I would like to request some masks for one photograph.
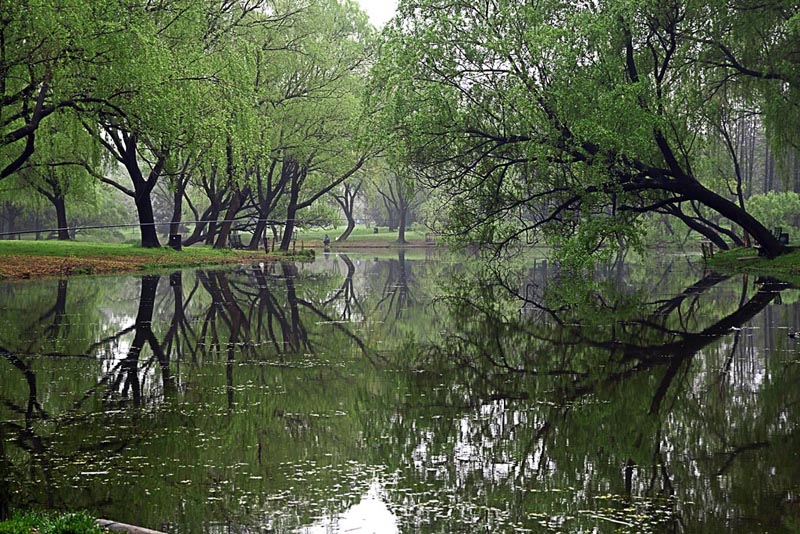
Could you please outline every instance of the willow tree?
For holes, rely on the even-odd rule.
[[[696,24],[696,34],[686,36],[697,43],[697,50],[693,58],[709,76],[709,88],[718,92],[723,90],[742,99],[759,103],[762,116],[776,152],[787,147],[800,148],[800,62],[797,55],[800,50],[800,8],[797,3],[784,0],[765,2],[746,0],[739,2],[716,1],[698,4],[699,17],[705,16],[709,24]]]
[[[133,27],[137,31],[120,34],[110,46],[109,61],[116,68],[97,73],[100,82],[111,87],[130,87],[126,96],[115,103],[98,107],[91,123],[87,120],[87,127],[128,174],[130,187],[106,176],[103,180],[133,198],[136,206],[143,247],[159,247],[160,243],[157,235],[152,204],[152,193],[159,180],[171,171],[175,173],[187,168],[187,158],[197,158],[203,150],[232,168],[235,153],[239,146],[230,104],[237,102],[231,96],[240,81],[229,76],[232,57],[226,52],[237,27],[252,13],[265,5],[261,0],[234,2],[215,0],[199,2],[184,0],[149,7],[137,4],[119,5],[107,16],[125,26]],[[197,135],[197,131],[211,132],[206,135]]]
[[[713,96],[749,84],[765,88],[762,93],[739,91],[740,98],[749,98],[764,111],[773,104],[770,91],[793,91],[795,70],[795,14],[787,7],[749,35],[751,44],[757,35],[761,46],[754,51],[736,40],[737,47],[729,47],[730,33],[740,31],[746,20],[757,20],[764,5],[727,7],[728,3],[685,0],[633,2],[628,0],[612,0],[589,4],[546,0],[536,3],[507,0],[408,0],[400,3],[398,18],[385,30],[379,67],[375,71],[377,94],[387,100],[385,116],[408,161],[422,169],[426,180],[449,196],[449,232],[501,247],[525,240],[549,239],[584,257],[603,246],[637,238],[640,214],[664,211],[677,215],[685,209],[702,208],[713,215],[700,220],[693,229],[726,246],[721,219],[728,219],[757,241],[770,258],[781,254],[785,247],[727,191],[714,190],[713,179],[699,164],[714,126],[707,106],[718,105]],[[788,51],[777,67],[770,61],[775,50]],[[797,117],[794,106],[781,105],[781,113]],[[747,49],[746,63],[735,56]],[[784,73],[772,77],[774,68]]]
[[[240,211],[248,202],[254,191],[260,191],[258,186],[263,166],[271,145],[269,133],[273,128],[273,120],[264,110],[264,85],[274,85],[277,78],[291,75],[291,69],[285,69],[281,56],[290,44],[283,39],[284,34],[291,33],[298,20],[304,18],[307,6],[274,1],[269,3],[269,9],[250,13],[240,28],[231,33],[236,37],[220,51],[226,59],[224,71],[229,82],[220,87],[225,105],[225,123],[219,130],[224,133],[211,148],[218,154],[207,161],[201,187],[206,192],[210,205],[206,212],[209,221],[206,237],[206,243],[213,243],[216,248],[225,248]],[[267,217],[259,217],[251,246],[255,248],[260,241],[259,227],[262,231]],[[222,223],[216,224],[216,219],[224,212]],[[268,74],[276,71],[281,73],[273,78]]]
[[[352,2],[341,3],[334,0],[316,0],[309,3],[302,16],[272,47],[281,71],[264,69],[259,79],[259,94],[263,112],[269,120],[270,128],[266,135],[270,149],[269,156],[260,167],[256,177],[259,218],[264,221],[280,200],[285,207],[285,226],[281,248],[288,249],[301,213],[356,173],[374,151],[364,135],[362,95],[366,84],[367,58],[371,35],[365,14]],[[263,224],[257,230],[256,239],[263,230]]]
[[[89,198],[94,191],[96,170],[101,164],[98,144],[87,133],[74,113],[68,112],[55,113],[48,123],[38,129],[36,150],[13,179],[23,190],[35,192],[45,198],[53,208],[55,215],[55,226],[58,240],[70,240],[70,235],[67,214],[67,199],[82,200]]]
[[[61,110],[75,109],[100,102],[113,102],[128,90],[124,85],[108,91],[94,83],[97,79],[91,74],[98,68],[107,68],[107,37],[115,32],[122,32],[122,26],[115,29],[106,16],[106,2],[102,0],[88,3],[80,0],[21,0],[0,3],[0,179],[7,178],[21,169],[35,152],[37,131],[53,114]]]

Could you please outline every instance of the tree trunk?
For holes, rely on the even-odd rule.
[[[112,127],[105,127],[105,131],[113,140],[113,144],[117,147],[116,158],[123,164],[127,171],[133,187],[133,191],[125,190],[126,194],[132,196],[136,205],[141,236],[141,244],[143,248],[157,248],[161,246],[159,241],[155,224],[151,195],[164,168],[167,157],[166,153],[157,154],[156,161],[145,178],[139,165],[138,150],[138,135]]]
[[[250,188],[247,185],[244,190],[236,192],[232,195],[229,206],[219,230],[219,234],[213,248],[220,249],[227,247],[228,237],[230,234],[234,218],[238,212],[249,193]]]
[[[210,208],[208,220],[208,231],[205,240],[205,245],[213,245],[218,231],[219,224],[218,222],[221,211],[224,206],[223,204],[214,202]]]
[[[158,237],[155,224],[151,198],[149,194],[138,194],[135,200],[140,227],[141,239],[142,248],[157,248],[161,246]]]
[[[398,228],[398,238],[397,242],[401,244],[406,244],[407,242],[405,238],[406,222],[408,210],[408,206],[402,205],[398,210],[399,225]]]
[[[292,241],[292,238],[295,227],[295,218],[297,211],[295,202],[290,202],[289,209],[287,209],[287,216],[283,234],[280,247],[280,251],[288,251]]]
[[[179,182],[173,195],[173,213],[170,224],[169,231],[170,235],[180,234],[180,226],[182,218],[182,207],[184,192],[184,186]]]
[[[217,234],[217,229],[218,225],[217,220],[219,216],[219,212],[215,212],[211,218],[208,223],[208,231],[205,240],[205,245],[213,245],[215,238]]]
[[[250,242],[248,245],[248,249],[254,251],[258,250],[266,229],[267,225],[267,220],[259,218],[257,222]]]
[[[70,240],[70,234],[69,236],[67,217],[66,213],[65,200],[63,197],[54,197],[52,201],[56,211],[58,240],[67,241],[65,240]]]
[[[346,240],[355,228],[355,219],[353,215],[355,199],[360,185],[353,190],[346,184],[344,194],[341,196],[333,196],[342,209],[347,221],[347,225],[344,231],[336,239],[337,242],[342,242]]]
[[[263,174],[260,167],[256,166],[254,171],[256,184],[255,207],[258,214],[258,218],[251,242],[248,247],[252,250],[257,250],[261,241],[266,235],[266,229],[269,224],[269,218],[284,193],[286,185],[289,181],[293,173],[297,171],[297,161],[288,156],[282,165],[278,181],[274,181],[275,171],[278,166],[278,159],[272,159],[267,173]]]
[[[334,198],[341,208],[347,220],[347,226],[341,235],[336,238],[337,243],[345,241],[354,230],[356,225],[354,215],[355,202],[363,183],[361,181],[356,184],[344,183],[344,192],[340,195],[334,195]]]
[[[286,222],[280,248],[281,251],[288,251],[291,243],[295,226],[295,220],[297,212],[297,205],[299,194],[299,188],[298,173],[294,173],[291,180],[291,187],[289,201],[287,208]]]
[[[682,180],[663,188],[674,193],[684,195],[703,204],[742,227],[748,233],[752,236],[761,247],[766,257],[772,259],[786,252],[786,247],[782,245],[776,236],[762,224],[739,206],[733,202],[708,189],[695,180]]]
[[[206,228],[212,215],[212,208],[210,205],[198,219],[199,222],[196,222],[194,230],[190,236],[183,240],[183,246],[189,246],[204,240],[207,235],[204,231]]]
[[[336,239],[337,242],[342,242],[346,240],[351,234],[355,228],[356,224],[354,219],[350,213],[346,213],[347,221],[347,226],[340,236],[339,235]]]
[[[397,221],[398,217],[397,214],[397,210],[391,207],[387,204],[386,206],[388,215],[387,220],[388,228],[391,233],[397,229]]]
[[[669,211],[672,215],[679,219],[691,229],[704,237],[721,250],[728,250],[729,246],[717,232],[705,225],[681,212],[677,207],[676,209]]]

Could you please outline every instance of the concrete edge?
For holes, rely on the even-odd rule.
[[[129,534],[165,534],[163,532],[127,524],[104,519],[98,519],[97,524],[102,528],[120,532],[126,532]]]

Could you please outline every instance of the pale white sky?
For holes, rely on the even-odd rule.
[[[362,8],[368,15],[372,24],[381,29],[385,23],[395,14],[397,4],[397,0],[358,0]]]

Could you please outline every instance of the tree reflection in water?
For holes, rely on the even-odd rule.
[[[462,414],[458,424],[398,430],[396,438],[420,469],[469,486],[477,479],[501,479],[509,492],[504,496],[522,505],[515,487],[544,493],[572,487],[570,498],[597,514],[603,496],[627,495],[631,503],[611,506],[606,518],[638,529],[637,514],[693,531],[740,531],[754,528],[784,529],[795,515],[782,516],[779,509],[793,483],[773,485],[777,476],[791,481],[800,472],[786,444],[799,445],[789,405],[798,400],[790,384],[797,378],[794,363],[763,352],[752,362],[750,375],[731,375],[733,361],[747,358],[740,349],[741,336],[773,336],[774,332],[759,333],[747,325],[782,293],[787,285],[773,280],[742,281],[738,297],[713,291],[722,284],[728,294],[736,287],[727,276],[711,273],[665,299],[619,286],[619,278],[603,288],[590,285],[580,298],[562,299],[558,293],[579,290],[563,286],[545,287],[540,271],[523,280],[494,276],[458,284],[441,308],[452,315],[451,328],[444,340],[430,345],[425,353],[408,354],[424,372],[417,383],[415,410]],[[437,375],[459,375],[450,388],[433,387]],[[561,502],[548,511],[576,509]],[[561,280],[582,288],[588,285],[574,280]]]
[[[728,531],[790,531],[798,515],[793,497],[800,474],[793,454],[799,444],[795,414],[797,367],[786,333],[774,335],[775,322],[756,330],[754,317],[794,324],[796,305],[775,305],[782,291],[784,303],[795,298],[780,284],[705,273],[687,286],[686,279],[618,262],[589,285],[566,280],[550,264],[539,262],[521,278],[472,276],[473,264],[412,260],[402,251],[396,259],[373,261],[335,255],[313,266],[280,263],[119,279],[112,293],[91,279],[0,286],[0,354],[5,362],[0,378],[0,513],[35,503],[61,508],[88,508],[120,520],[176,532],[271,528],[279,533],[363,523],[362,510],[375,509],[401,532],[531,529],[719,532]]]

